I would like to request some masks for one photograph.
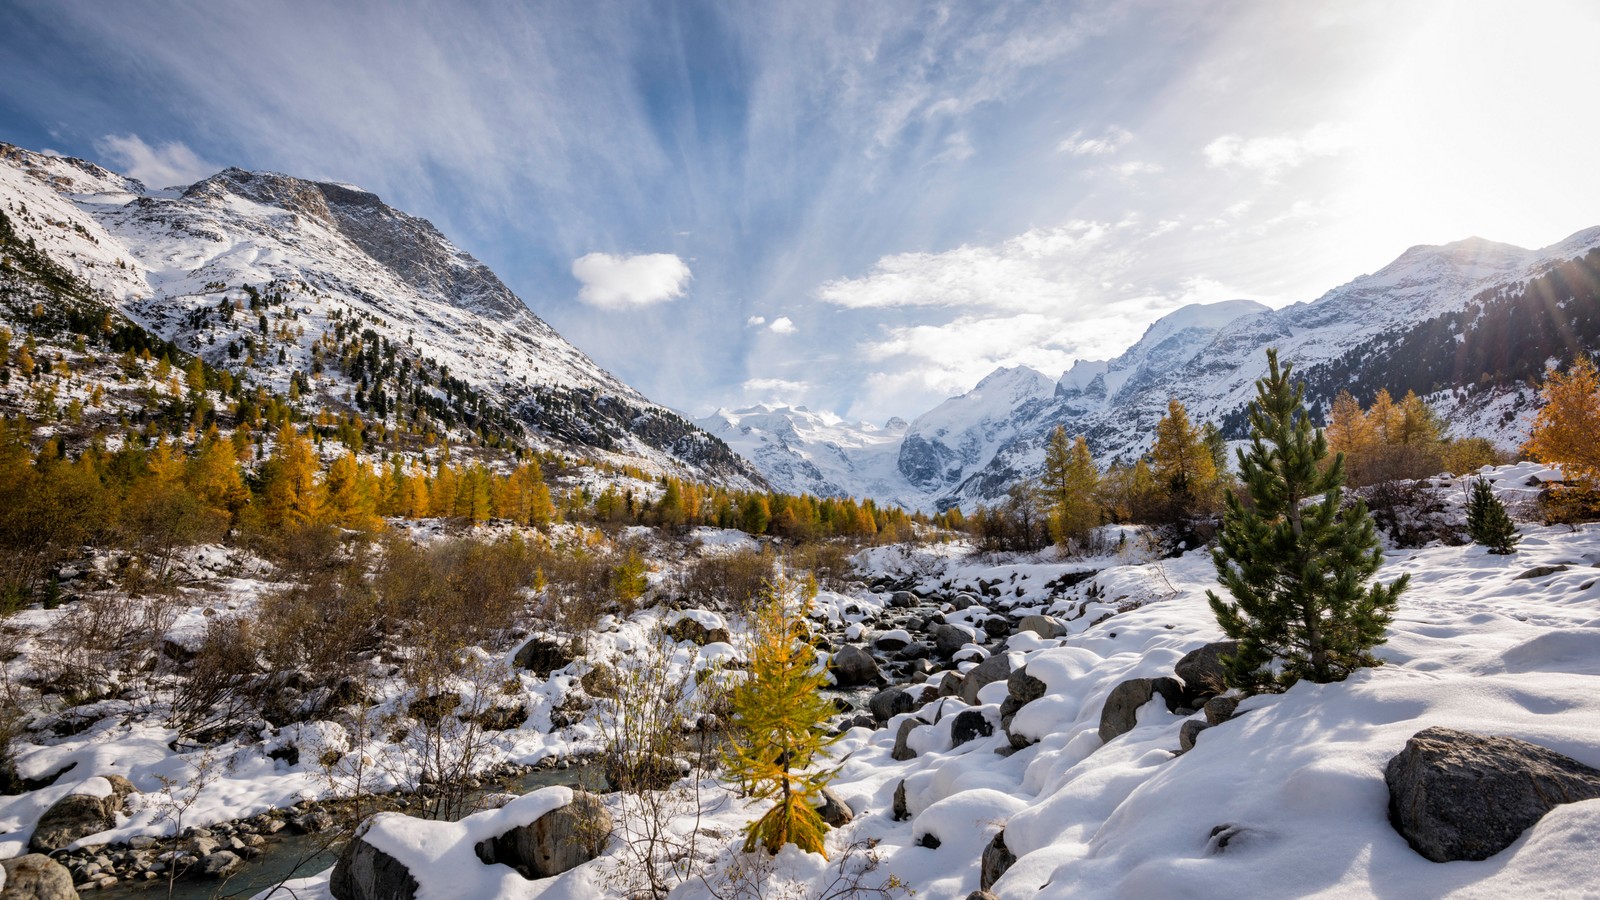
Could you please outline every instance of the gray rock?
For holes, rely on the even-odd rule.
[[[530,824],[516,827],[496,837],[480,842],[475,849],[479,858],[487,864],[498,863],[508,865],[530,880],[558,875],[597,857],[604,848],[612,832],[613,822],[598,796],[582,791],[574,791],[572,803],[546,813]]]
[[[543,637],[534,637],[518,650],[513,660],[514,665],[519,668],[531,671],[540,678],[548,677],[555,670],[563,668],[573,662],[574,657],[563,643],[553,638]]]
[[[905,782],[902,778],[898,783],[893,796],[892,813],[894,821],[903,821],[911,818],[907,802]]]
[[[882,683],[883,679],[871,654],[857,646],[844,646],[832,655],[829,666],[838,685],[843,687]]]
[[[987,892],[1016,861],[1017,857],[1007,847],[1004,838],[1004,828],[987,844],[982,854],[980,872],[980,886],[983,892]]]
[[[1066,635],[1068,631],[1067,626],[1059,620],[1051,616],[1045,615],[1030,615],[1022,618],[1015,627],[1014,633],[1031,632],[1043,638],[1058,638]]]
[[[976,705],[978,692],[987,685],[1009,679],[1011,672],[1010,655],[1001,653],[993,655],[965,673],[959,695],[968,705]]]
[[[910,734],[916,727],[927,724],[915,718],[908,718],[901,723],[897,732],[894,746],[890,757],[896,761],[907,761],[916,757],[916,751],[910,748],[907,742]]]
[[[910,608],[916,605],[917,601],[915,595],[907,591],[896,591],[890,596],[889,605],[892,608]]]
[[[960,746],[979,737],[987,737],[993,734],[994,726],[981,709],[967,709],[956,715],[951,727],[952,746]]]
[[[1175,666],[1175,674],[1183,683],[1185,694],[1194,706],[1194,701],[1224,693],[1228,688],[1222,657],[1237,653],[1238,641],[1222,641],[1208,644],[1184,656]]]
[[[1193,748],[1198,738],[1199,733],[1211,726],[1202,721],[1191,719],[1184,722],[1180,728],[1179,737],[1180,752],[1187,752]]]
[[[1207,724],[1213,726],[1219,725],[1234,717],[1241,698],[1235,697],[1222,696],[1212,698],[1206,701],[1203,708],[1206,718]]]
[[[71,794],[57,801],[40,817],[28,847],[31,851],[46,854],[63,849],[79,839],[115,827],[117,814],[122,811],[125,798],[136,791],[127,779],[118,775],[104,776],[111,785],[112,793],[104,798],[85,794]]]
[[[960,593],[953,598],[950,603],[952,609],[956,611],[964,610],[980,603],[980,600],[975,596],[969,593]]]
[[[1519,580],[1539,578],[1559,573],[1568,570],[1568,566],[1564,564],[1557,564],[1555,565],[1544,565],[1531,568],[1517,575],[1514,580]]]
[[[830,789],[824,788],[821,792],[822,803],[817,810],[823,821],[832,828],[838,828],[848,824],[854,819],[854,810]]]
[[[953,655],[973,639],[971,634],[966,630],[954,625],[944,624],[936,627],[933,631],[933,635],[935,642],[935,648],[940,655],[947,658]]]
[[[689,642],[702,646],[715,642],[727,643],[732,640],[727,628],[716,628],[708,627],[692,618],[684,617],[673,623],[667,630],[667,634],[675,641]]]
[[[414,877],[403,863],[366,842],[364,838],[377,816],[373,816],[361,825],[342,851],[330,876],[329,891],[336,900],[415,900],[418,885]],[[378,815],[398,815],[393,813],[381,813]]]
[[[1182,689],[1174,678],[1135,678],[1120,683],[1110,693],[1102,710],[1099,732],[1102,741],[1107,742],[1135,728],[1137,711],[1159,693],[1169,710],[1177,708],[1182,704]]]
[[[964,900],[1000,900],[997,896],[986,890],[978,890],[970,893]]]
[[[952,670],[945,673],[938,686],[937,697],[952,697],[960,695],[965,676],[960,673]]]
[[[204,857],[201,864],[201,871],[205,876],[218,879],[226,879],[237,873],[245,867],[245,860],[233,851],[223,850]]]
[[[1424,857],[1437,862],[1486,859],[1505,849],[1556,805],[1600,798],[1600,771],[1549,749],[1514,738],[1485,736],[1433,726],[1414,735],[1386,767],[1385,778],[1390,794],[1390,820],[1398,832]]]
[[[80,896],[74,887],[72,875],[65,866],[43,854],[32,853],[0,861],[5,871],[4,889],[0,891],[0,900],[76,900]]]
[[[911,696],[900,687],[890,687],[875,694],[868,702],[868,708],[877,722],[886,722],[896,715],[910,712],[915,704]]]
[[[935,834],[929,832],[918,837],[915,841],[916,845],[930,849],[936,849],[942,845],[942,840]]]

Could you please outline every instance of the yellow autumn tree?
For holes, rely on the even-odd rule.
[[[329,520],[342,527],[366,531],[377,531],[383,523],[377,514],[376,480],[369,469],[358,461],[354,453],[348,451],[329,466],[325,483],[326,507]]]
[[[1097,492],[1100,478],[1086,441],[1082,434],[1069,442],[1064,427],[1058,425],[1051,433],[1046,446],[1045,465],[1040,481],[1040,502],[1049,521],[1050,534],[1057,544],[1064,546],[1082,539],[1099,523],[1100,513]]]
[[[1580,359],[1564,373],[1553,369],[1548,373],[1541,390],[1542,406],[1535,418],[1529,439],[1523,449],[1536,460],[1560,467],[1566,478],[1591,490],[1600,489],[1600,377],[1594,364],[1586,359]]]
[[[1217,499],[1218,474],[1214,457],[1200,429],[1192,424],[1182,403],[1174,398],[1169,401],[1168,414],[1157,423],[1155,442],[1151,453],[1153,474],[1159,486],[1166,490],[1170,517],[1176,519],[1206,511],[1215,506]]]
[[[316,451],[309,440],[292,426],[279,427],[273,454],[265,465],[260,507],[263,523],[270,531],[284,527],[325,522],[326,500],[324,487],[318,478],[320,465]]]
[[[747,677],[732,690],[730,698],[732,717],[726,770],[754,799],[774,801],[771,809],[746,827],[746,852],[762,846],[775,855],[785,844],[792,843],[804,851],[824,854],[826,825],[818,812],[822,790],[838,770],[817,769],[818,756],[836,739],[828,735],[827,722],[835,708],[820,692],[827,680],[817,661],[804,613],[810,599],[790,580],[781,577],[766,586],[752,614]]]

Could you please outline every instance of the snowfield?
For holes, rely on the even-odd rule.
[[[1600,524],[1578,527],[1523,526],[1519,552],[1499,557],[1471,545],[1391,551],[1379,578],[1411,577],[1379,666],[1328,686],[1302,683],[1282,695],[1248,698],[1237,717],[1201,733],[1193,750],[1178,755],[1180,718],[1156,699],[1139,710],[1135,728],[1107,743],[1098,737],[1101,709],[1113,687],[1127,678],[1169,675],[1181,656],[1221,637],[1204,596],[1217,585],[1209,556],[1197,551],[1160,563],[1110,565],[1093,578],[1100,595],[1038,590],[1044,581],[1085,568],[1082,562],[1025,561],[1013,564],[960,556],[950,547],[878,548],[861,557],[875,571],[923,571],[923,584],[964,584],[1016,573],[1023,605],[1071,617],[1065,639],[1021,636],[1007,648],[1048,691],[1017,714],[1013,728],[1040,741],[1014,754],[1003,730],[952,748],[951,724],[963,705],[957,697],[929,699],[910,738],[917,757],[899,762],[890,757],[904,713],[876,731],[855,727],[834,747],[840,771],[832,789],[856,811],[856,821],[829,835],[829,850],[846,865],[877,859],[866,885],[894,875],[928,900],[960,900],[978,888],[983,847],[1001,830],[1016,861],[991,890],[1001,898],[1292,897],[1600,897],[1600,800],[1558,806],[1507,849],[1482,862],[1430,863],[1389,825],[1384,767],[1413,734],[1432,725],[1520,738],[1600,768]],[[673,897],[710,898],[737,845],[737,829],[759,811],[712,784],[704,784],[700,827],[725,839],[709,883],[691,879]],[[620,896],[604,873],[618,860],[614,846],[606,857],[542,882],[502,879],[503,896],[558,898]],[[789,849],[751,875],[773,892],[786,885],[809,897],[833,880],[838,865]],[[488,879],[470,853],[432,847],[403,857],[432,865],[418,897],[458,896],[450,888]],[[1525,463],[1488,472],[1505,500],[1525,500],[1541,467]],[[981,689],[979,711],[993,723],[1006,690],[1004,681]],[[903,781],[908,820],[893,819],[894,795]],[[299,884],[316,897],[326,874]],[[1445,488],[1460,500],[1468,482],[1460,478]],[[842,597],[830,596],[825,611],[840,616]]]

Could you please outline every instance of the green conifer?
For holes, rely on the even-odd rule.
[[[1486,547],[1491,554],[1504,555],[1513,553],[1520,539],[1515,526],[1502,502],[1496,497],[1487,481],[1481,478],[1474,480],[1471,490],[1467,517],[1469,534],[1474,542]]]
[[[1312,426],[1302,403],[1303,387],[1290,382],[1291,365],[1279,366],[1276,350],[1268,350],[1269,375],[1256,381],[1258,394],[1250,409],[1251,446],[1238,454],[1241,478],[1253,501],[1248,507],[1230,490],[1218,548],[1212,554],[1220,579],[1235,600],[1227,602],[1208,591],[1209,602],[1224,632],[1240,646],[1226,662],[1229,683],[1249,692],[1279,692],[1303,677],[1319,683],[1341,680],[1357,667],[1379,664],[1369,651],[1381,643],[1409,577],[1404,576],[1387,586],[1367,583],[1379,568],[1383,555],[1372,520],[1362,501],[1342,510],[1343,456],[1325,468],[1319,464],[1328,453],[1324,436]]]

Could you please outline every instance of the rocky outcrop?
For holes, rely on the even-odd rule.
[[[603,849],[612,831],[613,822],[598,796],[582,791],[574,791],[572,802],[544,814],[530,824],[516,827],[494,838],[479,843],[475,849],[479,858],[487,864],[507,864],[530,880],[558,875],[597,857]]]
[[[916,758],[917,754],[915,750],[910,747],[908,742],[910,735],[917,727],[928,724],[914,717],[905,719],[899,726],[891,756],[896,761],[905,761]]]
[[[0,890],[0,900],[78,900],[79,895],[74,886],[71,874],[65,866],[43,854],[32,853],[2,861],[5,875],[3,890]]]
[[[528,670],[542,678],[548,677],[552,672],[568,665],[574,660],[574,656],[563,643],[553,638],[545,637],[534,637],[518,650],[512,662],[518,668]]]
[[[115,827],[117,815],[122,811],[126,796],[138,792],[127,779],[118,775],[103,776],[104,784],[96,784],[97,779],[88,779],[80,787],[80,792],[61,798],[41,816],[29,844],[30,851],[48,854],[65,848],[77,840]]]
[[[1600,798],[1600,771],[1549,749],[1515,738],[1485,736],[1434,726],[1416,733],[1386,767],[1385,778],[1390,794],[1390,822],[1420,855],[1437,862],[1486,859],[1505,849],[1556,805]]]
[[[695,619],[686,616],[677,620],[667,630],[667,634],[675,641],[690,642],[700,646],[718,642],[727,643],[731,641],[731,635],[726,627],[709,626]]]

